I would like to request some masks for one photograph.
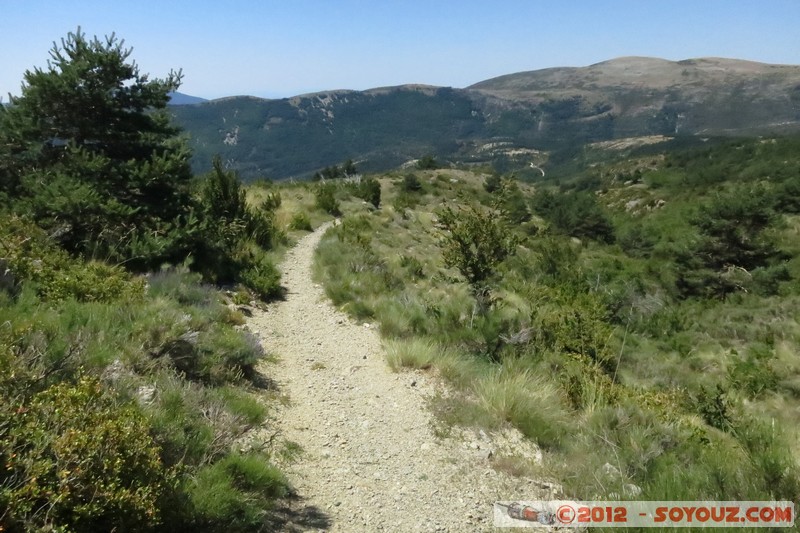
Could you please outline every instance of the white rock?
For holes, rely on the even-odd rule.
[[[148,405],[152,403],[155,397],[156,391],[156,387],[149,385],[145,385],[138,387],[136,394],[137,396],[137,400],[140,405]]]
[[[634,497],[639,496],[642,492],[642,488],[634,484],[624,484],[623,487],[623,491],[626,496],[630,497]]]
[[[613,477],[620,476],[620,472],[618,468],[614,466],[609,463],[605,463],[601,468],[602,473],[607,476],[611,476]]]

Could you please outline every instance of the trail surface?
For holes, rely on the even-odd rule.
[[[300,444],[304,452],[283,467],[304,509],[312,509],[311,516],[299,516],[285,524],[286,531],[385,532],[439,531],[452,532],[492,530],[492,503],[498,500],[522,499],[529,500],[547,496],[546,487],[527,479],[514,478],[491,467],[498,454],[499,436],[459,432],[448,438],[438,438],[433,431],[426,398],[442,385],[434,377],[422,372],[393,373],[386,364],[379,334],[373,325],[354,322],[330,304],[321,287],[312,281],[311,270],[314,251],[328,225],[304,237],[287,255],[282,267],[287,298],[250,317],[248,327],[259,336],[266,350],[280,358],[277,364],[266,363],[261,371],[275,381],[278,391],[289,399],[275,408],[273,425],[280,431],[278,440]]]

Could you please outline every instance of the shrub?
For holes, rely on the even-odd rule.
[[[485,191],[492,194],[500,189],[501,185],[502,178],[497,174],[493,174],[485,179],[483,186]]]
[[[405,213],[406,210],[416,208],[419,203],[419,195],[413,194],[403,191],[402,191],[396,195],[392,202],[392,208],[399,213]]]
[[[2,397],[2,438],[0,442],[0,504],[6,511],[0,522],[12,528],[82,531],[110,531],[116,529],[142,529],[155,526],[161,517],[160,500],[172,486],[175,475],[162,464],[157,446],[150,436],[147,422],[132,405],[119,405],[94,381],[85,378],[74,385],[66,383],[55,385],[21,403],[18,398]]]
[[[408,193],[418,192],[422,190],[422,184],[419,179],[414,173],[409,173],[404,176],[401,186],[401,191]]]
[[[289,223],[289,228],[294,230],[303,231],[314,231],[307,213],[300,211],[302,212],[296,212],[292,217]]]
[[[434,170],[440,168],[440,165],[433,155],[428,154],[422,157],[417,163],[417,168],[424,170]]]
[[[381,199],[381,187],[379,182],[372,178],[364,180],[358,185],[356,193],[357,196],[368,202],[377,209],[380,207]]]
[[[280,284],[281,274],[272,261],[262,252],[256,254],[252,259],[248,261],[246,268],[242,271],[240,278],[242,282],[256,293],[260,297],[267,300],[277,298],[283,296],[283,289]]]
[[[317,186],[315,194],[315,204],[317,208],[333,216],[337,217],[341,215],[341,210],[339,202],[335,197],[335,187],[331,184],[325,183]]]
[[[516,250],[517,239],[502,221],[483,209],[471,205],[454,210],[448,206],[439,212],[439,225],[442,230],[441,247],[446,266],[456,267],[472,288],[473,293],[477,294],[484,290],[486,283],[494,274],[498,265]]]
[[[4,250],[6,264],[17,283],[28,282],[35,284],[37,293],[45,300],[63,300],[71,298],[83,301],[114,301],[122,299],[131,300],[141,298],[144,288],[143,279],[133,277],[119,266],[113,266],[97,261],[86,262],[71,257],[49,240],[42,230],[27,220],[14,216],[0,217],[0,241]]]
[[[500,183],[495,192],[498,197],[494,204],[510,224],[521,224],[531,219],[531,215],[528,209],[527,202],[516,181],[509,178],[501,179]]]
[[[532,206],[535,212],[550,222],[555,229],[568,235],[583,238],[589,238],[610,243],[614,241],[614,229],[610,220],[598,203],[594,194],[584,192],[564,194],[542,189],[535,194],[532,201]]]
[[[768,391],[776,390],[779,380],[779,376],[772,367],[773,364],[771,360],[774,356],[774,350],[766,345],[760,346],[754,345],[749,348],[744,356],[738,356],[732,353],[732,360],[728,372],[729,381],[733,389],[744,393],[751,399],[756,398]]]
[[[682,296],[704,296],[721,297],[739,290],[747,290],[752,282],[752,271],[758,268],[771,266],[784,256],[776,246],[775,239],[766,231],[776,222],[776,215],[772,209],[772,199],[764,187],[741,186],[716,196],[699,210],[691,221],[698,231],[699,238],[678,252],[676,259],[678,270],[677,287]],[[777,278],[761,274],[759,281],[764,292],[774,291],[781,276],[788,277],[788,271],[776,271]]]

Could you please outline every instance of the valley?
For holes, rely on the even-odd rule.
[[[800,122],[800,67],[713,58],[705,58],[675,62],[652,58],[620,58],[581,68],[556,68],[507,75],[478,83],[464,89],[410,85],[362,91],[334,91],[274,100],[245,97],[233,97],[192,105],[171,106],[175,121],[189,133],[195,172],[207,171],[212,155],[218,154],[245,179],[303,179],[326,166],[353,159],[366,171],[384,171],[430,153],[453,164],[490,164],[504,171],[521,168],[531,162],[528,151],[554,152],[556,158],[568,158],[578,146],[589,143],[655,135],[678,136],[732,136],[796,131]],[[225,141],[236,131],[236,145]],[[502,149],[485,150],[487,145],[502,145]]]

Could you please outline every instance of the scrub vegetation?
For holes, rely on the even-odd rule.
[[[481,169],[424,171],[380,176],[387,208],[347,214],[340,225],[330,230],[318,249],[318,274],[332,300],[357,318],[376,322],[385,337],[390,366],[424,369],[440,374],[459,392],[431,403],[444,423],[495,429],[511,424],[543,449],[544,461],[516,466],[531,475],[547,475],[562,483],[567,496],[586,499],[797,499],[800,495],[797,459],[800,366],[799,351],[800,257],[795,192],[800,181],[800,142],[797,138],[714,140],[700,147],[666,147],[637,154],[587,153],[564,178],[528,184]],[[408,182],[418,182],[421,187],[409,192]]]
[[[266,424],[265,379],[255,368],[265,356],[256,338],[241,328],[245,318],[230,302],[280,296],[280,278],[271,257],[288,237],[276,218],[280,194],[251,203],[237,177],[216,159],[208,176],[191,175],[189,153],[164,111],[169,91],[178,87],[180,75],[172,72],[166,79],[151,79],[141,74],[118,39],[90,39],[78,31],[54,46],[48,68],[26,72],[22,94],[0,109],[0,518],[0,529],[7,531],[131,531],[164,530],[254,531],[270,527],[275,500],[289,493],[288,481],[271,463],[271,450],[248,441],[248,431]]]
[[[541,462],[504,458],[506,468],[562,484],[566,496],[586,499],[800,500],[800,140],[797,138],[677,140],[616,153],[593,144],[542,162],[536,183],[489,167],[451,167],[429,155],[399,171],[362,176],[352,161],[327,168],[305,183],[273,183],[263,178],[246,188],[219,156],[205,175],[193,175],[187,141],[170,123],[167,94],[180,86],[180,73],[148,79],[129,58],[131,52],[113,37],[91,40],[78,30],[52,49],[48,67],[26,72],[21,96],[0,107],[0,529],[9,531],[262,531],[281,527],[274,508],[293,490],[276,465],[270,445],[250,439],[253,428],[269,433],[269,379],[258,371],[266,354],[244,326],[247,306],[283,296],[276,264],[291,241],[334,217],[341,217],[323,238],[316,255],[316,275],[332,301],[358,319],[378,325],[385,340],[388,363],[394,369],[412,368],[442,376],[454,392],[431,400],[443,430],[455,424],[488,430],[514,426],[544,452]],[[424,94],[407,91],[413,103]]]

